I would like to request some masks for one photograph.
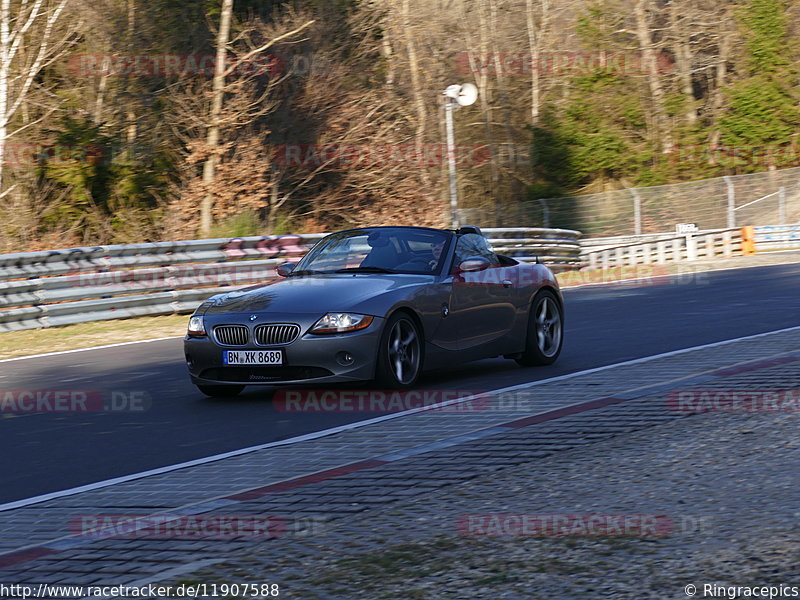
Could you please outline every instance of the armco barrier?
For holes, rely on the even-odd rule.
[[[584,239],[580,241],[582,264],[593,268],[611,268],[641,264],[662,264],[670,262],[728,257],[777,250],[800,249],[800,223],[770,226],[752,226],[730,229],[704,230],[685,234],[667,233]]]
[[[764,251],[788,249],[800,249],[800,224],[791,224],[789,225],[761,226],[754,227],[756,251]]]
[[[739,228],[701,231],[691,233],[648,236],[648,239],[615,246],[585,244],[581,254],[583,264],[593,268],[600,268],[604,269],[641,264],[662,264],[687,260],[710,259],[718,257],[730,257],[742,254],[742,234]]]
[[[547,265],[555,272],[562,270],[580,267],[580,232],[565,229],[525,228],[487,228],[482,230],[487,237],[497,253],[513,257],[521,262],[532,262],[538,260]]]
[[[191,312],[206,298],[214,294],[268,281],[276,277],[275,268],[285,261],[299,259],[323,234],[304,234],[103,246],[0,255],[0,332],[140,316]],[[498,252],[526,261],[540,260],[558,271],[579,266],[579,231],[556,229],[516,228],[512,229],[485,229],[485,233]]]
[[[610,236],[606,237],[587,238],[581,239],[581,245],[582,255],[592,251],[597,251],[624,246],[669,240],[671,240],[679,235],[674,232],[668,232],[666,233],[655,233],[635,235]]]

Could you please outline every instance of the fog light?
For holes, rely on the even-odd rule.
[[[354,358],[350,352],[342,351],[336,354],[336,359],[339,364],[343,366],[351,366],[354,362]]]

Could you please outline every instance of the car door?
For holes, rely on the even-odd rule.
[[[447,350],[466,350],[484,347],[491,348],[508,335],[515,323],[519,293],[515,281],[514,267],[502,265],[483,236],[476,234],[465,234],[458,237],[453,265],[454,273],[446,280],[450,287],[450,301],[445,310],[447,314],[436,333],[434,343]],[[456,267],[464,260],[476,256],[486,258],[491,266],[481,271],[459,272]]]

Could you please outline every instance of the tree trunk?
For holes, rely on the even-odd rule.
[[[135,153],[135,146],[137,135],[137,119],[134,104],[135,89],[134,78],[128,78],[128,106],[126,118],[127,122],[126,136],[128,160],[133,161]],[[135,0],[127,0],[127,23],[128,45],[129,51],[133,56],[135,53]]]
[[[504,167],[512,171],[516,166],[515,138],[511,127],[514,121],[513,106],[507,86],[500,49],[498,45],[501,38],[498,28],[499,19],[498,10],[498,0],[489,0],[490,10],[491,51],[494,58],[494,65],[497,88],[503,114],[502,122],[505,135],[505,147],[504,151],[499,152],[496,159],[493,149],[491,155],[493,160],[499,161],[501,170]],[[503,178],[505,200],[521,201],[519,182],[517,177]],[[499,197],[494,197],[497,216],[496,226],[502,225],[499,218],[501,213],[499,203],[503,200]]]
[[[486,66],[482,64],[478,77],[479,100],[483,118],[486,141],[489,148],[491,177],[489,195],[494,209],[498,211],[498,191],[499,173],[497,164],[498,156],[494,140],[493,123],[493,108],[489,101],[488,84],[488,75]],[[483,64],[483,57],[488,56],[489,48],[490,29],[487,19],[487,8],[486,0],[480,0],[478,5],[479,21],[479,54]]]
[[[539,72],[540,50],[534,16],[534,4],[533,0],[526,0],[527,31],[528,37],[529,51],[532,65],[531,76],[531,124],[534,126],[538,125],[540,117],[540,76]]]
[[[110,69],[106,67],[106,59],[104,56],[104,62],[103,67],[101,70],[100,80],[95,101],[94,114],[93,118],[95,125],[100,125],[103,120],[103,110],[105,97],[108,86],[109,73]],[[103,47],[106,51],[109,46],[107,45]]]
[[[637,0],[634,9],[636,24],[636,33],[643,62],[646,66],[647,76],[653,104],[653,116],[656,130],[663,153],[671,152],[673,144],[672,139],[666,119],[666,111],[664,107],[664,91],[658,71],[657,59],[647,18],[645,0]]]
[[[673,43],[673,51],[675,58],[675,63],[680,90],[685,98],[687,105],[685,116],[688,124],[696,124],[697,118],[692,82],[692,56],[689,42],[680,26],[681,21],[680,8],[677,2],[673,0],[670,4],[670,14],[671,20],[670,27],[672,31]]]
[[[7,143],[8,131],[9,79],[10,23],[11,19],[10,8],[10,0],[0,0],[0,193],[3,189],[3,168],[5,161],[5,152]]]
[[[6,159],[9,138],[36,121],[30,121],[15,130],[8,130],[14,116],[27,100],[27,96],[36,79],[46,64],[53,61],[56,53],[63,50],[53,50],[50,45],[51,38],[54,26],[61,16],[69,0],[59,0],[55,6],[43,11],[44,0],[36,0],[32,3],[26,2],[14,5],[15,14],[12,14],[11,0],[0,0],[0,197],[4,196],[3,187],[3,165]],[[28,45],[26,36],[32,37],[35,30],[37,37]]]
[[[415,40],[411,21],[409,0],[402,0],[402,26],[409,62],[409,70],[411,78],[412,90],[417,116],[416,137],[416,151],[418,155],[422,155],[425,138],[427,115],[424,93],[421,79]],[[421,174],[424,183],[427,187],[431,184],[427,172],[423,167]]]
[[[212,103],[210,117],[210,123],[206,138],[207,150],[209,154],[204,164],[202,180],[205,188],[205,196],[201,204],[201,221],[200,232],[203,237],[209,237],[213,220],[214,195],[212,187],[214,182],[218,148],[220,139],[220,118],[222,113],[225,81],[226,55],[233,9],[233,0],[223,0],[219,31],[216,46],[216,55],[215,72],[212,85]]]
[[[731,44],[731,35],[729,32],[721,33],[719,44],[719,55],[715,70],[715,81],[712,105],[713,120],[714,118],[712,133],[709,142],[712,149],[719,144],[720,138],[720,131],[718,126],[718,122],[723,110],[724,98],[723,90],[726,84],[727,78],[727,62],[730,56]],[[713,153],[709,162],[714,162]]]
[[[381,43],[381,52],[386,62],[386,70],[385,85],[389,87],[393,86],[395,79],[395,75],[394,70],[395,66],[394,55],[388,27],[388,24],[384,22],[383,31],[383,35]]]

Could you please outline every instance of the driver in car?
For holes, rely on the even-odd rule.
[[[437,268],[442,252],[445,243],[444,239],[431,245],[431,250],[432,258],[428,261],[427,265],[429,270],[433,271]]]
[[[415,272],[428,272],[432,273],[438,268],[443,249],[445,244],[445,240],[438,240],[432,242],[427,251],[420,255],[415,256],[409,260],[395,267],[399,271],[408,270]]]

